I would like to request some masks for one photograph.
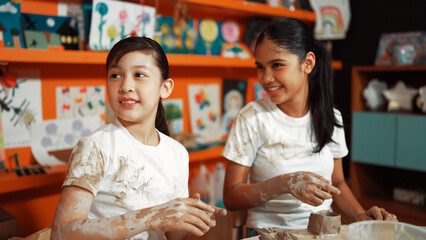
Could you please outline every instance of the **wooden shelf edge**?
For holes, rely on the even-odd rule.
[[[16,49],[0,48],[0,62],[38,63],[53,64],[101,64],[105,64],[107,55],[107,52],[87,51],[77,51],[73,50],[57,51],[26,49]],[[240,59],[242,58],[227,58],[220,56],[211,56],[187,54],[167,54],[170,66],[181,67],[210,67],[251,68],[255,68],[254,58]],[[333,61],[333,69],[337,70],[342,69],[342,65],[341,61]]]
[[[221,155],[224,149],[224,146],[217,146],[219,147],[215,147],[199,151],[195,152],[189,152],[189,162],[191,163],[203,161],[213,159],[222,158],[222,155]]]
[[[426,69],[426,65],[415,65],[395,66],[373,66],[370,65],[366,66],[353,66],[352,68],[352,72],[358,73],[359,72],[388,72],[407,71],[425,71]]]
[[[200,0],[182,0],[185,2],[195,5],[199,5],[207,7],[212,7],[241,12],[253,14],[253,16],[263,15],[267,16],[284,17],[290,17],[299,19],[303,21],[308,22],[314,23],[316,20],[316,14],[312,11],[297,9],[292,12],[289,8],[281,7],[273,7],[266,4],[250,2],[242,1],[222,1]]]
[[[0,194],[4,194],[14,192],[35,188],[40,187],[56,184],[61,185],[65,178],[68,167],[68,164],[53,166],[49,168],[44,168],[47,174],[41,174],[25,176],[18,176],[13,172],[7,172],[9,173],[4,172],[0,173],[0,183],[1,187],[0,190]]]

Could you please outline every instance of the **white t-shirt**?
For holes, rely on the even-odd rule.
[[[312,141],[309,113],[300,118],[293,118],[287,115],[271,102],[269,96],[248,104],[241,110],[233,124],[224,150],[222,154],[225,158],[245,166],[251,167],[250,182],[254,183],[264,181],[279,175],[300,171],[307,171],[315,173],[330,180],[334,167],[334,158],[344,157],[348,152],[343,129],[335,127],[332,138],[337,143],[330,143],[325,146],[320,153],[312,153],[317,141]],[[331,209],[332,200],[326,200],[322,205],[315,207],[304,203],[289,194],[284,194],[278,197],[258,206],[248,210],[247,226],[252,228],[279,227],[285,230],[291,230],[306,229],[311,212]],[[342,124],[342,118],[340,112],[334,109],[337,120]]]
[[[158,131],[161,140],[157,146],[151,146],[142,144],[134,138],[120,122],[116,119],[113,123],[104,125],[78,142],[72,153],[67,176],[62,186],[79,186],[93,193],[95,197],[91,206],[88,218],[93,219],[105,218],[124,214],[136,210],[158,205],[179,197],[188,198],[188,170],[189,158],[187,150],[178,142]],[[164,232],[144,232],[131,239],[165,239]]]

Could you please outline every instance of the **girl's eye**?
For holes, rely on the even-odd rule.
[[[282,64],[278,63],[273,63],[273,67],[276,68],[283,66]]]
[[[263,68],[264,67],[260,65],[256,65],[256,67],[258,70],[262,70]]]
[[[137,73],[136,72],[135,77],[140,78],[142,78],[146,76],[145,74],[141,73]]]
[[[110,78],[119,78],[122,76],[120,74],[112,73],[110,76]]]

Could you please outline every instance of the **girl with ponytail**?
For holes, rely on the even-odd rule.
[[[313,38],[312,31],[301,21],[290,18],[281,18],[270,24],[258,37],[254,53],[258,79],[268,96],[247,104],[236,117],[222,155],[228,159],[226,173],[224,191],[224,203],[228,210],[248,209],[248,216],[246,226],[250,229],[276,227],[286,230],[294,230],[307,229],[310,213],[322,210],[331,210],[331,204],[333,200],[340,209],[355,221],[372,219],[396,221],[396,216],[376,206],[365,211],[355,198],[345,181],[342,166],[342,158],[348,154],[341,113],[333,107],[332,84],[332,67],[329,54],[321,44]]]
[[[188,153],[182,145],[170,137],[161,100],[168,97],[173,90],[174,82],[169,76],[169,65],[165,54],[158,43],[146,37],[130,37],[117,42],[109,53],[106,61],[107,79],[107,93],[110,105],[117,118],[110,124],[106,124],[78,142],[72,153],[67,174],[51,231],[51,239],[183,239],[190,235],[201,236],[215,225],[215,215],[225,215],[226,211],[201,202],[199,195],[188,199]]]

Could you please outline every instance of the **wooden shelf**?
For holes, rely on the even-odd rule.
[[[408,66],[354,66],[352,71],[359,72],[391,72],[410,71],[425,71],[426,69],[426,65],[410,65]]]
[[[47,174],[41,174],[25,176],[18,176],[13,172],[0,172],[0,194],[2,194],[41,187],[56,184],[61,185],[65,178],[68,166],[67,164],[55,166],[48,168],[44,168]]]
[[[26,49],[16,49],[0,48],[0,62],[34,63],[53,64],[95,64],[93,65],[105,64],[107,52],[85,51],[68,50],[60,51]],[[239,58],[226,58],[219,56],[192,55],[190,54],[168,54],[168,58],[170,66],[183,67],[220,67],[243,68],[254,68],[254,58],[243,59]],[[342,63],[339,61],[333,61],[333,69],[342,69]]]
[[[216,147],[207,149],[201,151],[193,152],[189,152],[189,155],[190,163],[203,161],[213,159],[220,158],[223,156],[221,155],[224,149],[224,146],[218,146],[220,147]]]

